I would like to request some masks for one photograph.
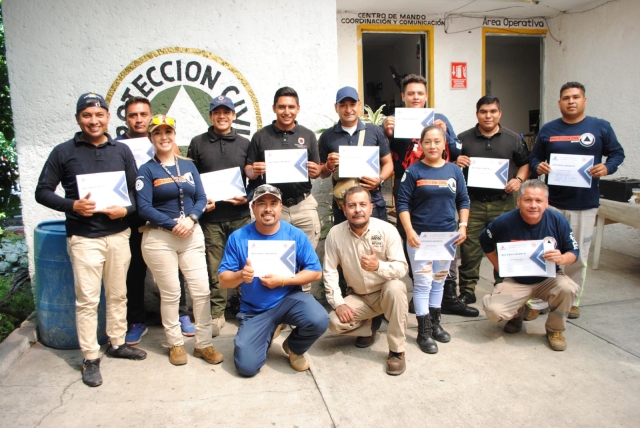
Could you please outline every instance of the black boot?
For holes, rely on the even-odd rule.
[[[438,352],[437,344],[434,339],[432,335],[432,327],[431,320],[429,315],[425,315],[423,316],[418,316],[416,317],[418,324],[418,331],[417,342],[421,350],[426,353],[430,354],[434,354]]]
[[[467,317],[475,317],[479,316],[479,311],[476,309],[468,306],[456,296],[456,283],[451,280],[446,280],[444,284],[444,288],[442,304],[442,313],[462,316]]]
[[[408,305],[408,312],[412,314],[415,314],[415,309],[413,297],[412,297]]]
[[[441,312],[441,308],[433,308],[429,307],[429,314],[432,326],[432,335],[435,340],[442,343],[446,343],[450,341],[451,337],[449,333],[444,330],[440,324]]]

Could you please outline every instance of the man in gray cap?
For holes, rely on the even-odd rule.
[[[237,168],[243,184],[247,181],[244,169],[250,142],[231,127],[236,118],[235,107],[232,99],[221,95],[213,99],[209,105],[211,125],[206,133],[193,137],[188,149],[188,157],[193,160],[200,174],[228,169]],[[218,336],[225,321],[225,310],[227,302],[227,290],[219,286],[218,269],[226,243],[231,233],[251,222],[249,206],[246,197],[239,194],[229,199],[218,201],[208,199],[205,212],[199,220],[205,237],[206,252],[211,292],[212,330],[213,337]]]

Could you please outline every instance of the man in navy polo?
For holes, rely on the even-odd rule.
[[[364,146],[378,146],[380,159],[380,173],[378,177],[359,177],[360,185],[371,193],[371,200],[374,206],[372,216],[381,220],[388,221],[386,209],[386,203],[382,195],[381,186],[393,173],[393,164],[389,144],[382,130],[378,125],[366,124],[358,118],[361,111],[361,104],[358,92],[352,87],[343,87],[337,91],[335,109],[339,116],[339,122],[334,126],[324,131],[319,138],[320,168],[320,177],[326,178],[332,175],[339,162],[339,146],[357,146],[360,136],[364,132]],[[334,220],[336,225],[347,220],[334,198],[332,205]]]
[[[36,201],[49,208],[65,213],[68,251],[73,269],[76,298],[76,320],[79,343],[84,357],[82,367],[82,379],[86,385],[95,387],[103,384],[100,369],[100,347],[97,340],[98,308],[102,283],[104,280],[107,302],[107,321],[106,330],[111,342],[105,353],[108,357],[138,360],[146,359],[146,351],[125,345],[125,335],[127,331],[127,300],[126,278],[131,256],[129,246],[129,217],[135,210],[135,190],[136,166],[132,152],[126,145],[115,142],[107,132],[110,117],[104,97],[94,93],[85,93],[78,100],[76,110],[76,120],[81,130],[71,139],[55,147],[46,162],[39,178],[35,194]],[[91,193],[79,195],[76,175],[101,173],[105,172],[123,172],[126,179],[130,206],[110,206],[101,210],[96,210],[96,202],[91,197]],[[66,196],[60,196],[55,193],[58,184],[62,185]]]

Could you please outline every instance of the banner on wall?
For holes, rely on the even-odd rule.
[[[120,135],[127,131],[125,118],[124,105],[127,99],[134,96],[141,96],[150,99],[152,114],[164,114],[176,119],[177,141],[178,146],[187,146],[194,136],[204,133],[210,125],[209,116],[209,105],[212,99],[221,95],[227,96],[235,103],[236,117],[233,126],[240,134],[249,136],[262,127],[260,112],[256,96],[245,78],[238,70],[225,60],[207,51],[191,48],[171,47],[152,51],[132,62],[116,78],[108,92],[106,100],[111,111],[110,134]]]
[[[467,62],[451,62],[451,89],[467,89]]]

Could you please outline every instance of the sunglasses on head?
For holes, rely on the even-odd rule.
[[[175,124],[175,119],[169,117],[163,116],[154,116],[151,121],[151,124],[156,125],[160,125],[165,124],[170,126],[174,126]]]

